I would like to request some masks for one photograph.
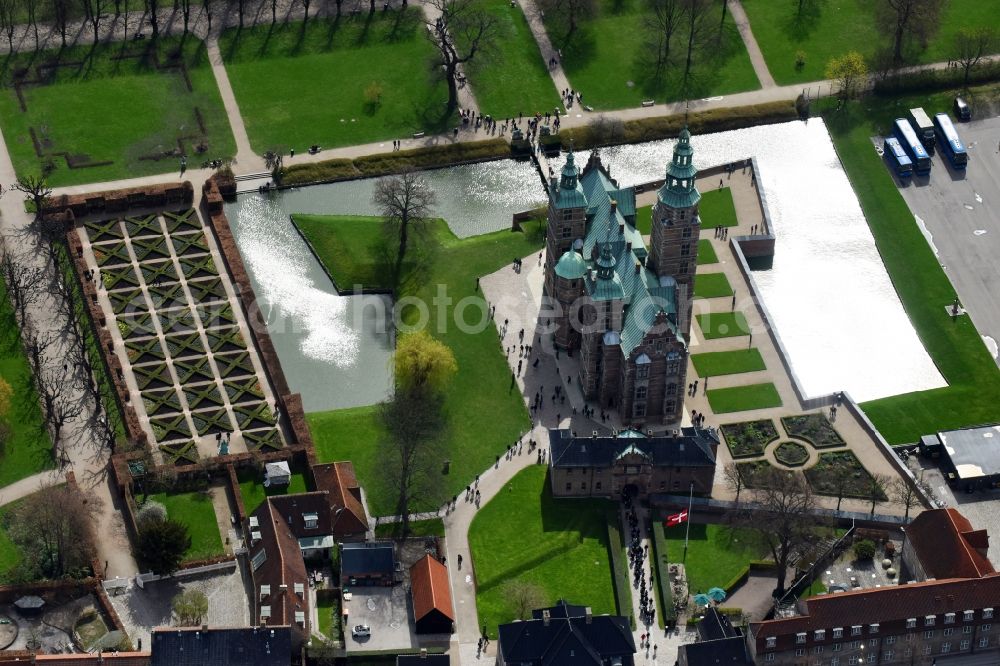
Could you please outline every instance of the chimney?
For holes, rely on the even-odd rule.
[[[624,236],[625,226],[623,223],[619,225],[619,234]]]
[[[542,611],[543,626],[548,627],[550,623],[550,613],[547,609]]]
[[[614,217],[616,213],[617,209],[617,201],[613,199],[612,199],[610,203],[611,207],[611,216]]]
[[[585,608],[585,619],[587,625],[592,624],[592,610],[589,606]]]
[[[632,244],[629,240],[626,244],[626,250],[630,252],[632,248]]]
[[[421,648],[420,653],[420,658],[422,659],[426,659],[428,654],[428,653],[426,648]]]
[[[635,265],[635,274],[638,275],[641,273],[641,268],[642,268],[641,264],[637,262]]]
[[[208,626],[207,624],[203,624],[201,627],[201,630],[205,632],[209,631],[208,630]]]

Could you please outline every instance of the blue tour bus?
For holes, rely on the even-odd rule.
[[[884,143],[884,153],[886,158],[896,173],[901,178],[906,178],[912,176],[913,170],[913,164],[909,157],[896,138],[892,137],[887,137]]]
[[[911,125],[906,119],[898,118],[893,122],[893,136],[897,139],[912,161],[915,173],[919,175],[929,174],[931,170],[931,160],[926,150],[917,137]]]
[[[959,137],[949,116],[945,113],[938,113],[934,118],[934,124],[942,152],[946,156],[954,169],[964,170],[967,164],[968,156],[965,146]]]

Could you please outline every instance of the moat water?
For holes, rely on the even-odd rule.
[[[692,137],[696,163],[702,169],[755,156],[777,241],[773,266],[753,274],[805,392],[814,396],[845,389],[858,401],[944,386],[945,382],[922,346],[897,297],[856,198],[822,121],[810,120]],[[383,297],[340,297],[288,219],[290,213],[374,215],[372,203],[373,179],[293,189],[266,198],[252,193],[227,206],[227,212],[290,385],[303,393],[307,411],[371,404],[385,396],[391,385],[391,337],[376,327],[373,312]],[[436,170],[426,174],[438,198],[437,212],[461,238],[508,228],[512,214],[545,203],[540,180],[529,163],[510,160]],[[660,178],[672,153],[672,140],[602,149],[602,158],[623,187]],[[581,150],[577,163],[585,163],[589,153]],[[558,171],[562,158],[551,161]]]

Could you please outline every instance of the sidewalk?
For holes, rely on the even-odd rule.
[[[752,32],[748,17],[739,0],[728,0],[730,12],[739,31],[759,82],[764,89],[774,87],[776,83],[770,73],[761,50]]]

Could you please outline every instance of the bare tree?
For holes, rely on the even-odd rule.
[[[435,482],[434,465],[441,462],[439,447],[444,420],[442,414],[442,400],[440,396],[421,394],[411,391],[397,390],[391,399],[380,406],[380,416],[385,428],[385,435],[381,443],[381,456],[384,478],[392,485],[396,495],[396,512],[401,518],[399,524],[399,534],[402,539],[409,535],[410,507],[415,503],[426,505],[436,505],[441,484]]]
[[[736,493],[735,502],[738,508],[740,499],[741,492],[745,485],[745,481],[737,463],[731,462],[725,465],[723,471],[724,476],[727,486]]]
[[[579,26],[581,21],[593,17],[597,11],[597,4],[595,0],[541,0],[538,4],[539,9],[545,14],[555,18],[560,23],[565,26],[566,32],[563,38],[563,43],[569,43]]]
[[[908,523],[911,509],[917,508],[923,506],[923,500],[917,488],[916,483],[909,479],[901,477],[896,477],[891,482],[889,488],[889,494],[892,501],[903,507],[905,511],[904,518],[904,523]]]
[[[265,167],[271,172],[273,180],[276,182],[280,182],[282,174],[283,161],[283,157],[280,151],[272,149],[264,153],[263,156],[265,163]]]
[[[107,8],[108,0],[80,0],[83,8],[86,20],[90,23],[93,34],[93,42],[96,44],[99,38],[99,25]]]
[[[435,65],[442,69],[448,86],[449,95],[446,109],[449,114],[458,106],[458,92],[457,73],[460,66],[473,62],[477,56],[492,49],[497,35],[497,17],[481,5],[480,0],[427,0],[432,14],[438,14],[438,18],[433,22],[428,23],[428,36],[434,44],[437,50]],[[462,43],[462,52],[459,51],[458,43]]]
[[[272,19],[272,25],[276,24],[276,17],[278,0],[270,0]],[[371,1],[374,3],[374,0]]]
[[[650,30],[649,51],[654,55],[656,74],[658,79],[670,65],[672,53],[671,49],[674,38],[683,23],[684,13],[684,0],[649,0],[652,11],[652,17],[648,24]]]
[[[311,0],[303,0],[304,16],[303,21],[304,23],[308,21],[311,2]]]
[[[192,6],[192,0],[180,0],[180,9],[182,14],[183,28],[183,33],[186,35],[189,31],[189,25]]]
[[[31,579],[44,578],[57,579],[67,576],[82,576],[92,560],[94,550],[91,525],[95,517],[101,510],[100,500],[71,486],[65,484],[44,488],[26,497],[14,507],[8,532],[22,553],[22,576]]]
[[[41,402],[43,419],[42,428],[46,428],[53,442],[53,456],[61,462],[67,462],[63,437],[65,427],[69,421],[83,414],[83,407],[80,401],[75,399],[72,391],[73,386],[66,374],[65,367],[59,367],[57,360],[51,360],[45,368],[35,370],[35,381]]]
[[[514,611],[514,620],[526,620],[531,618],[533,610],[546,606],[547,598],[544,589],[535,584],[520,580],[510,580],[503,585],[503,595],[509,605]]]
[[[20,192],[30,201],[37,217],[43,215],[51,197],[52,191],[44,177],[38,177],[30,175],[19,176],[16,183],[12,187],[13,190]],[[53,0],[57,2],[60,0]]]
[[[393,273],[394,284],[398,284],[401,278],[403,261],[407,252],[411,234],[416,235],[423,233],[432,217],[433,209],[437,202],[436,196],[426,180],[412,170],[398,175],[383,178],[376,182],[372,200],[383,218],[388,236],[396,238],[397,248]]]
[[[926,48],[927,43],[937,30],[946,0],[881,0],[875,4],[877,21],[884,32],[891,35],[892,41],[890,47],[892,65],[898,67],[903,63],[906,50],[913,41],[917,41],[921,49]]]
[[[39,37],[37,19],[37,15],[39,0],[23,0],[23,4],[28,22],[32,27],[34,33],[35,43],[35,49],[39,49]]]
[[[9,49],[13,53],[13,36],[18,23],[18,17],[21,4],[19,0],[0,0],[0,26],[8,39]]]
[[[52,331],[48,330],[39,332],[32,326],[22,328],[22,335],[27,356],[33,371],[37,373],[43,366],[47,352],[58,340],[56,334]]]
[[[32,265],[27,257],[16,257],[12,252],[5,248],[0,253],[0,273],[3,277],[18,322],[23,326],[26,322],[27,309],[40,300],[44,293],[44,287],[47,277],[46,272],[39,267]]]
[[[158,0],[145,0],[145,6],[147,14],[148,14],[152,30],[152,35],[154,39],[159,35],[159,22],[158,13],[159,5]]]
[[[71,8],[71,4],[70,0],[51,0],[52,21],[61,38],[61,43],[62,47],[67,47],[67,34]]]
[[[707,23],[706,19],[710,8],[708,0],[683,0],[685,5],[684,28],[686,40],[686,56],[683,79],[685,90],[689,81],[695,52],[705,35]]]
[[[779,593],[784,593],[788,566],[792,555],[812,542],[817,519],[814,513],[816,502],[809,486],[800,475],[769,468],[755,474],[753,496],[757,509],[747,521],[747,526],[757,530],[762,542],[769,550],[777,566],[777,589]]]
[[[885,502],[888,498],[887,492],[893,479],[889,476],[881,473],[875,473],[870,475],[867,485],[867,498],[871,503],[871,508],[870,515],[874,516],[876,505]]]
[[[1000,37],[1000,33],[996,27],[991,24],[960,29],[954,37],[954,43],[952,49],[952,58],[964,72],[963,85],[968,86],[970,75],[973,69],[977,67],[984,57],[996,51]]]

